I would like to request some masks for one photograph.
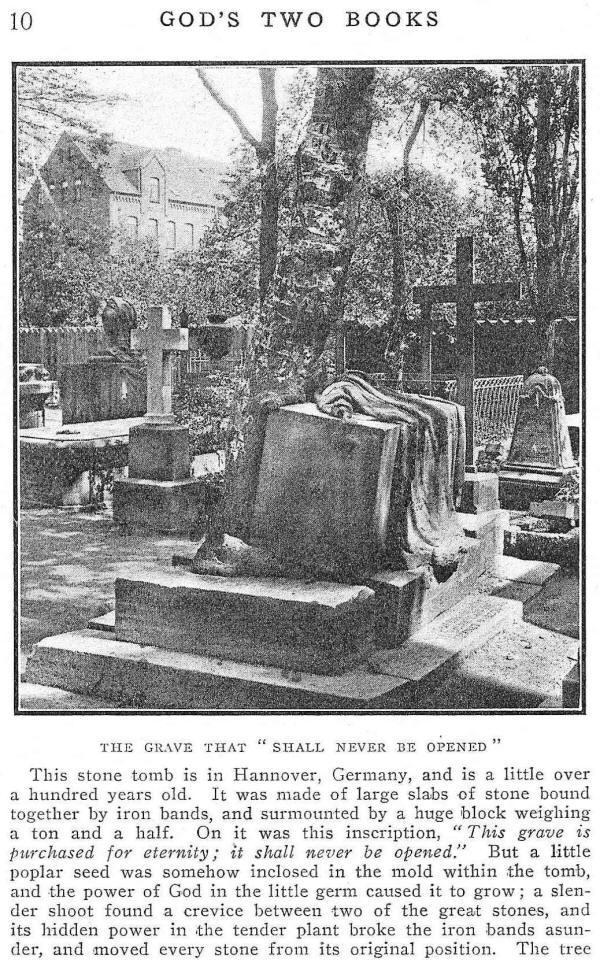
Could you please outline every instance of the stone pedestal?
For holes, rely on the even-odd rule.
[[[19,383],[19,426],[24,429],[33,429],[45,426],[45,404],[54,394],[57,386],[55,381],[47,380],[30,380]]]
[[[460,508],[462,513],[477,514],[499,509],[499,483],[497,473],[466,471],[462,492],[461,504]]]
[[[129,438],[129,478],[163,481],[178,481],[190,479],[189,432],[187,427],[172,425],[155,425],[144,422],[139,425],[131,428]]]
[[[113,489],[113,515],[116,522],[124,527],[148,532],[179,533],[197,532],[202,524],[205,513],[205,484],[203,480],[190,477],[189,435],[188,428],[169,423],[155,424],[145,421],[129,431],[129,478],[115,481]]]
[[[537,372],[525,381],[520,398],[514,432],[508,458],[500,474],[500,503],[504,509],[527,510],[532,501],[550,500],[554,498],[565,475],[571,472],[576,466],[572,453],[562,391],[558,380],[549,374],[545,367],[540,367]]]
[[[168,481],[152,480],[142,478],[115,480],[113,487],[113,515],[115,522],[126,528],[151,533],[195,533],[201,528],[205,515],[205,484],[203,480],[190,478],[183,480]]]

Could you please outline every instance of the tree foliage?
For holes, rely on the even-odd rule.
[[[504,68],[500,75],[480,84],[471,93],[471,112],[481,154],[483,172],[487,183],[497,196],[509,204],[522,272],[526,283],[530,307],[547,338],[546,358],[552,360],[554,322],[560,315],[578,313],[577,278],[579,243],[579,67],[565,64],[510,67]]]
[[[18,68],[16,84],[18,156],[20,196],[24,197],[41,161],[60,134],[65,130],[97,140],[100,145],[107,136],[101,133],[90,116],[90,108],[98,103],[99,97],[91,88],[80,68],[74,67],[38,66],[22,66]],[[102,102],[108,102],[105,95]],[[110,97],[108,103],[116,98]]]

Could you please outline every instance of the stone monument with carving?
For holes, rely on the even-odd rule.
[[[173,327],[169,310],[163,306],[151,306],[148,312],[147,329],[132,329],[131,334],[131,348],[143,351],[147,358],[147,410],[143,423],[129,430],[128,479],[114,481],[113,507],[115,520],[123,526],[166,532],[188,532],[196,528],[203,512],[203,483],[190,477],[189,428],[177,424],[172,412],[172,379],[171,358],[173,353],[188,350],[188,330]]]
[[[500,504],[507,509],[528,509],[531,502],[553,499],[565,476],[572,472],[576,466],[572,452],[562,391],[559,381],[549,373],[546,367],[542,366],[524,382],[520,395],[514,431],[508,457],[500,473]]]
[[[83,363],[70,364],[61,370],[60,383],[65,422],[75,423],[121,419],[142,416],[146,410],[145,383],[145,371],[139,355],[132,351],[130,338],[137,322],[137,313],[132,303],[124,298],[112,297],[99,304],[97,317],[101,320],[105,342],[101,351],[91,356]]]

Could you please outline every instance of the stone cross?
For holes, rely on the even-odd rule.
[[[520,282],[501,282],[475,283],[473,272],[473,237],[457,237],[456,248],[456,283],[413,287],[413,300],[421,305],[429,337],[431,333],[431,308],[434,303],[456,303],[458,361],[459,365],[458,386],[458,399],[465,407],[466,451],[466,465],[472,466],[474,458],[473,413],[474,345],[475,305],[480,302],[502,301],[512,299],[518,300],[521,296]]]
[[[172,320],[170,312],[166,306],[150,306],[148,312],[148,324],[146,330],[134,329],[131,333],[131,348],[145,351],[147,358],[147,410],[145,418],[146,423],[170,425],[176,421],[172,413],[172,381],[171,354],[176,351],[188,351],[188,329],[172,328]]]

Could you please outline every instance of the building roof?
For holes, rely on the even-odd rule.
[[[118,141],[113,141],[109,146],[108,154],[99,157],[100,173],[111,191],[139,195],[139,191],[133,180],[123,172],[143,167],[155,156],[167,173],[167,192],[169,200],[199,203],[215,206],[221,206],[223,202],[220,196],[224,190],[225,165],[219,162],[196,156],[175,148],[150,148]]]

